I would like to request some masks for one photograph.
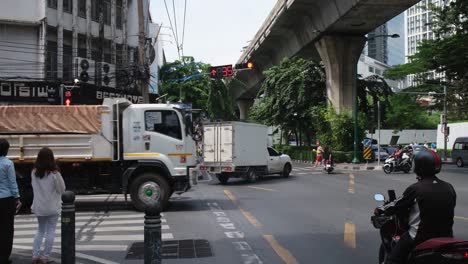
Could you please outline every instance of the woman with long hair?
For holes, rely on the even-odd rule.
[[[45,147],[40,150],[37,157],[31,177],[34,197],[31,209],[38,219],[38,229],[34,239],[32,263],[49,263],[49,258],[53,245],[55,237],[55,232],[61,206],[61,196],[65,191],[65,185],[62,177],[56,164],[53,151]],[[43,255],[40,255],[41,245],[45,235],[45,243]]]

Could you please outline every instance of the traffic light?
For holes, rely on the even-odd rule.
[[[224,65],[220,66],[215,66],[210,68],[210,76],[213,78],[220,79],[226,77],[230,77],[234,75],[232,65]]]
[[[63,101],[63,105],[70,106],[72,103],[72,92],[69,90],[65,90],[64,93]]]
[[[250,70],[254,68],[255,66],[253,62],[251,61],[249,61],[245,63],[236,64],[235,67],[236,70],[246,69]]]

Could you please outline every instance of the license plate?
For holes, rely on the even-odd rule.
[[[221,173],[221,167],[210,167],[210,173]]]

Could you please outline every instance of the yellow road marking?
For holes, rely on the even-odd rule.
[[[237,199],[234,195],[230,190],[225,189],[224,192],[228,198],[232,200],[232,202],[236,203],[237,205]]]
[[[459,216],[455,216],[454,218],[459,220],[463,220],[468,221],[468,218]]]
[[[268,191],[276,192],[278,190],[266,188],[261,187],[249,186],[247,187],[249,188],[261,190]]]
[[[261,229],[263,226],[253,215],[246,211],[240,208],[239,208],[242,213],[252,225],[259,229]]]
[[[351,174],[349,176],[349,183],[348,192],[352,194],[356,193],[355,192],[355,183],[354,176],[355,175]]]
[[[348,222],[345,222],[344,231],[344,243],[349,247],[355,249],[356,247],[356,228],[354,224],[350,221],[346,221]]]
[[[281,259],[287,264],[297,264],[299,263],[295,258],[290,252],[290,251],[280,245],[272,235],[263,235],[263,237],[267,240],[270,245]]]

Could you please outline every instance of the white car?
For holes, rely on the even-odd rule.
[[[292,164],[291,159],[289,155],[283,154],[274,149],[270,147],[268,147],[269,160],[268,163],[268,173],[271,174],[280,174],[284,177],[289,177],[290,174],[292,170]]]

